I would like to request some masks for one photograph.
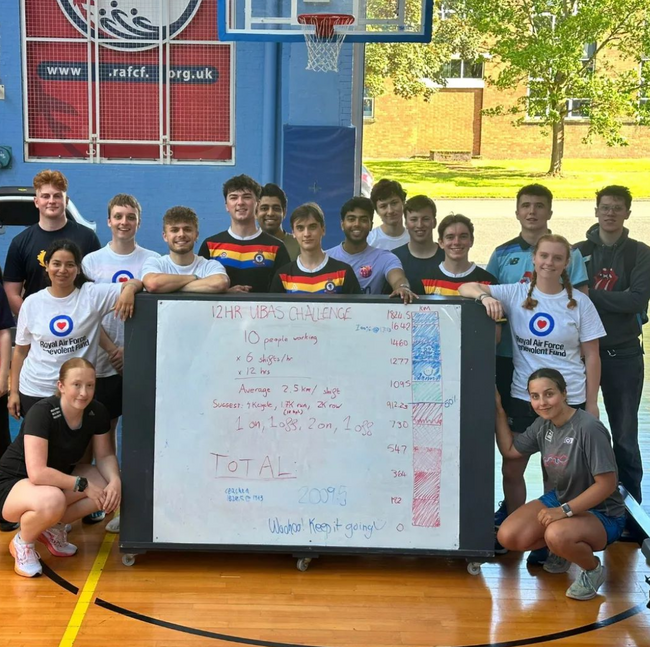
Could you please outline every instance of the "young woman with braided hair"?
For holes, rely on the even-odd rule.
[[[541,368],[553,368],[561,372],[567,383],[567,402],[571,407],[584,409],[598,418],[597,396],[600,380],[599,338],[606,334],[595,307],[587,296],[572,288],[566,270],[570,257],[570,245],[563,236],[548,234],[540,238],[533,251],[534,272],[530,284],[488,285],[468,283],[461,286],[460,295],[481,301],[490,317],[497,320],[507,316],[513,343],[514,374],[507,412],[512,430],[515,434],[523,433],[538,417],[531,407],[527,386],[528,375]],[[523,476],[528,462],[528,456],[520,458],[504,458],[503,472],[506,512],[511,513],[525,503],[526,488]]]

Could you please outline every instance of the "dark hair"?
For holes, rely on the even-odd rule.
[[[399,182],[385,178],[378,181],[373,187],[371,191],[370,198],[375,209],[378,201],[387,199],[394,195],[400,198],[403,203],[406,199],[406,193]]]
[[[371,225],[372,225],[374,213],[374,206],[371,200],[362,196],[356,196],[345,202],[340,211],[341,221],[344,221],[346,215],[356,209],[364,210],[369,216]]]
[[[140,222],[142,209],[140,204],[136,198],[129,194],[120,193],[114,196],[108,203],[108,217],[110,218],[112,209],[117,206],[125,207],[127,206],[133,208],[137,212],[138,222]]]
[[[297,221],[306,219],[311,216],[324,228],[325,224],[324,214],[319,205],[313,202],[309,202],[299,206],[291,213],[290,222],[292,229]]]
[[[435,220],[437,213],[437,208],[433,200],[427,196],[421,194],[412,197],[405,202],[404,209],[405,218],[408,212],[420,211],[427,208],[431,209]]]
[[[286,212],[287,206],[287,198],[285,192],[276,184],[272,183],[268,183],[262,187],[259,199],[266,197],[274,197],[279,199],[283,212]]]
[[[551,234],[544,234],[538,241],[533,250],[533,257],[537,252],[542,242],[560,243],[566,248],[568,262],[571,258],[571,247],[567,239],[559,235]],[[533,272],[527,297],[522,305],[525,309],[534,310],[539,302],[531,297],[537,281],[537,273],[535,269]],[[576,308],[577,303],[573,297],[572,291],[573,289],[566,268],[562,271],[561,278],[562,282],[569,298],[567,306],[570,309]]]
[[[223,185],[223,194],[225,201],[229,193],[240,190],[249,190],[253,192],[259,202],[262,190],[261,187],[254,179],[247,175],[243,174],[241,175],[235,176],[227,180]]]
[[[544,197],[548,200],[549,206],[552,206],[553,198],[553,194],[548,188],[543,185],[534,183],[523,187],[518,191],[516,198],[516,203],[518,207],[519,201],[522,195],[530,195],[540,197]]]
[[[561,373],[555,369],[549,368],[540,368],[533,372],[529,377],[527,383],[527,391],[531,382],[538,379],[548,379],[553,382],[561,393],[566,393],[567,387],[565,380]]]
[[[52,243],[45,252],[44,263],[47,265],[50,261],[52,257],[56,252],[61,250],[70,252],[73,256],[78,272],[74,282],[75,287],[81,288],[84,283],[93,281],[84,274],[82,267],[82,254],[80,249],[76,243],[68,239],[59,239]],[[48,276],[48,282],[51,284]]]
[[[599,206],[601,199],[605,196],[616,197],[623,199],[627,210],[630,210],[632,202],[632,196],[629,188],[619,185],[609,185],[596,193],[597,206]]]
[[[163,217],[163,231],[166,226],[177,225],[181,223],[188,223],[194,225],[198,232],[199,226],[197,214],[191,208],[183,206],[174,206],[166,211]]]
[[[439,240],[443,238],[445,230],[453,224],[462,224],[466,226],[469,231],[472,241],[474,238],[474,226],[469,218],[461,214],[451,214],[442,219],[438,229]]]

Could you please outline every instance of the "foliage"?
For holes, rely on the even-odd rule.
[[[585,144],[598,134],[609,145],[627,145],[621,130],[623,123],[633,121],[650,124],[649,106],[638,101],[644,91],[639,72],[644,53],[650,53],[650,6],[647,0],[483,0],[461,0],[458,9],[460,14],[485,36],[485,43],[494,59],[494,74],[486,80],[499,90],[519,90],[520,94],[512,105],[498,105],[486,111],[488,115],[511,114],[515,126],[534,121],[546,132],[553,132],[553,152],[549,172],[558,173],[561,169],[564,138],[564,123],[569,116],[585,118],[588,125]],[[577,115],[571,99],[579,99]]]
[[[436,90],[435,85],[444,86],[446,82],[443,72],[444,66],[455,54],[466,60],[475,60],[480,57],[478,53],[481,36],[466,20],[458,15],[452,15],[447,20],[441,21],[435,18],[432,42],[426,44],[410,43],[371,43],[365,46],[365,83],[367,96],[379,96],[386,91],[385,79],[391,79],[394,94],[409,99],[419,95],[428,100]],[[380,0],[369,0],[368,11],[371,16],[392,17],[386,13],[392,10],[393,4]],[[420,3],[416,0],[406,0],[405,23],[419,23]]]

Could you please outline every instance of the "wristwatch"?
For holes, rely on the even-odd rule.
[[[88,480],[84,477],[79,477],[81,476],[77,477],[74,489],[75,492],[84,492],[88,485]]]
[[[560,506],[566,517],[572,517],[574,513],[573,512],[570,507],[568,503],[565,503]]]

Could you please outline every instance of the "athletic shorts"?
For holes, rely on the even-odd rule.
[[[107,408],[111,420],[119,418],[122,414],[122,389],[123,381],[122,376],[116,374],[110,376],[97,378],[94,398],[101,403]]]
[[[605,529],[607,537],[607,545],[611,544],[619,539],[625,526],[626,516],[616,517],[612,517],[591,508],[588,512],[595,515],[601,522]],[[557,497],[556,491],[552,490],[538,499],[547,507],[550,508],[559,507],[561,504]]]
[[[23,480],[23,477],[0,477],[0,522],[4,522],[8,521],[2,516],[2,511],[7,498],[15,484]]]
[[[26,414],[32,406],[41,400],[50,396],[31,396],[23,394],[19,390],[20,408],[20,413],[22,418],[25,418]]]

